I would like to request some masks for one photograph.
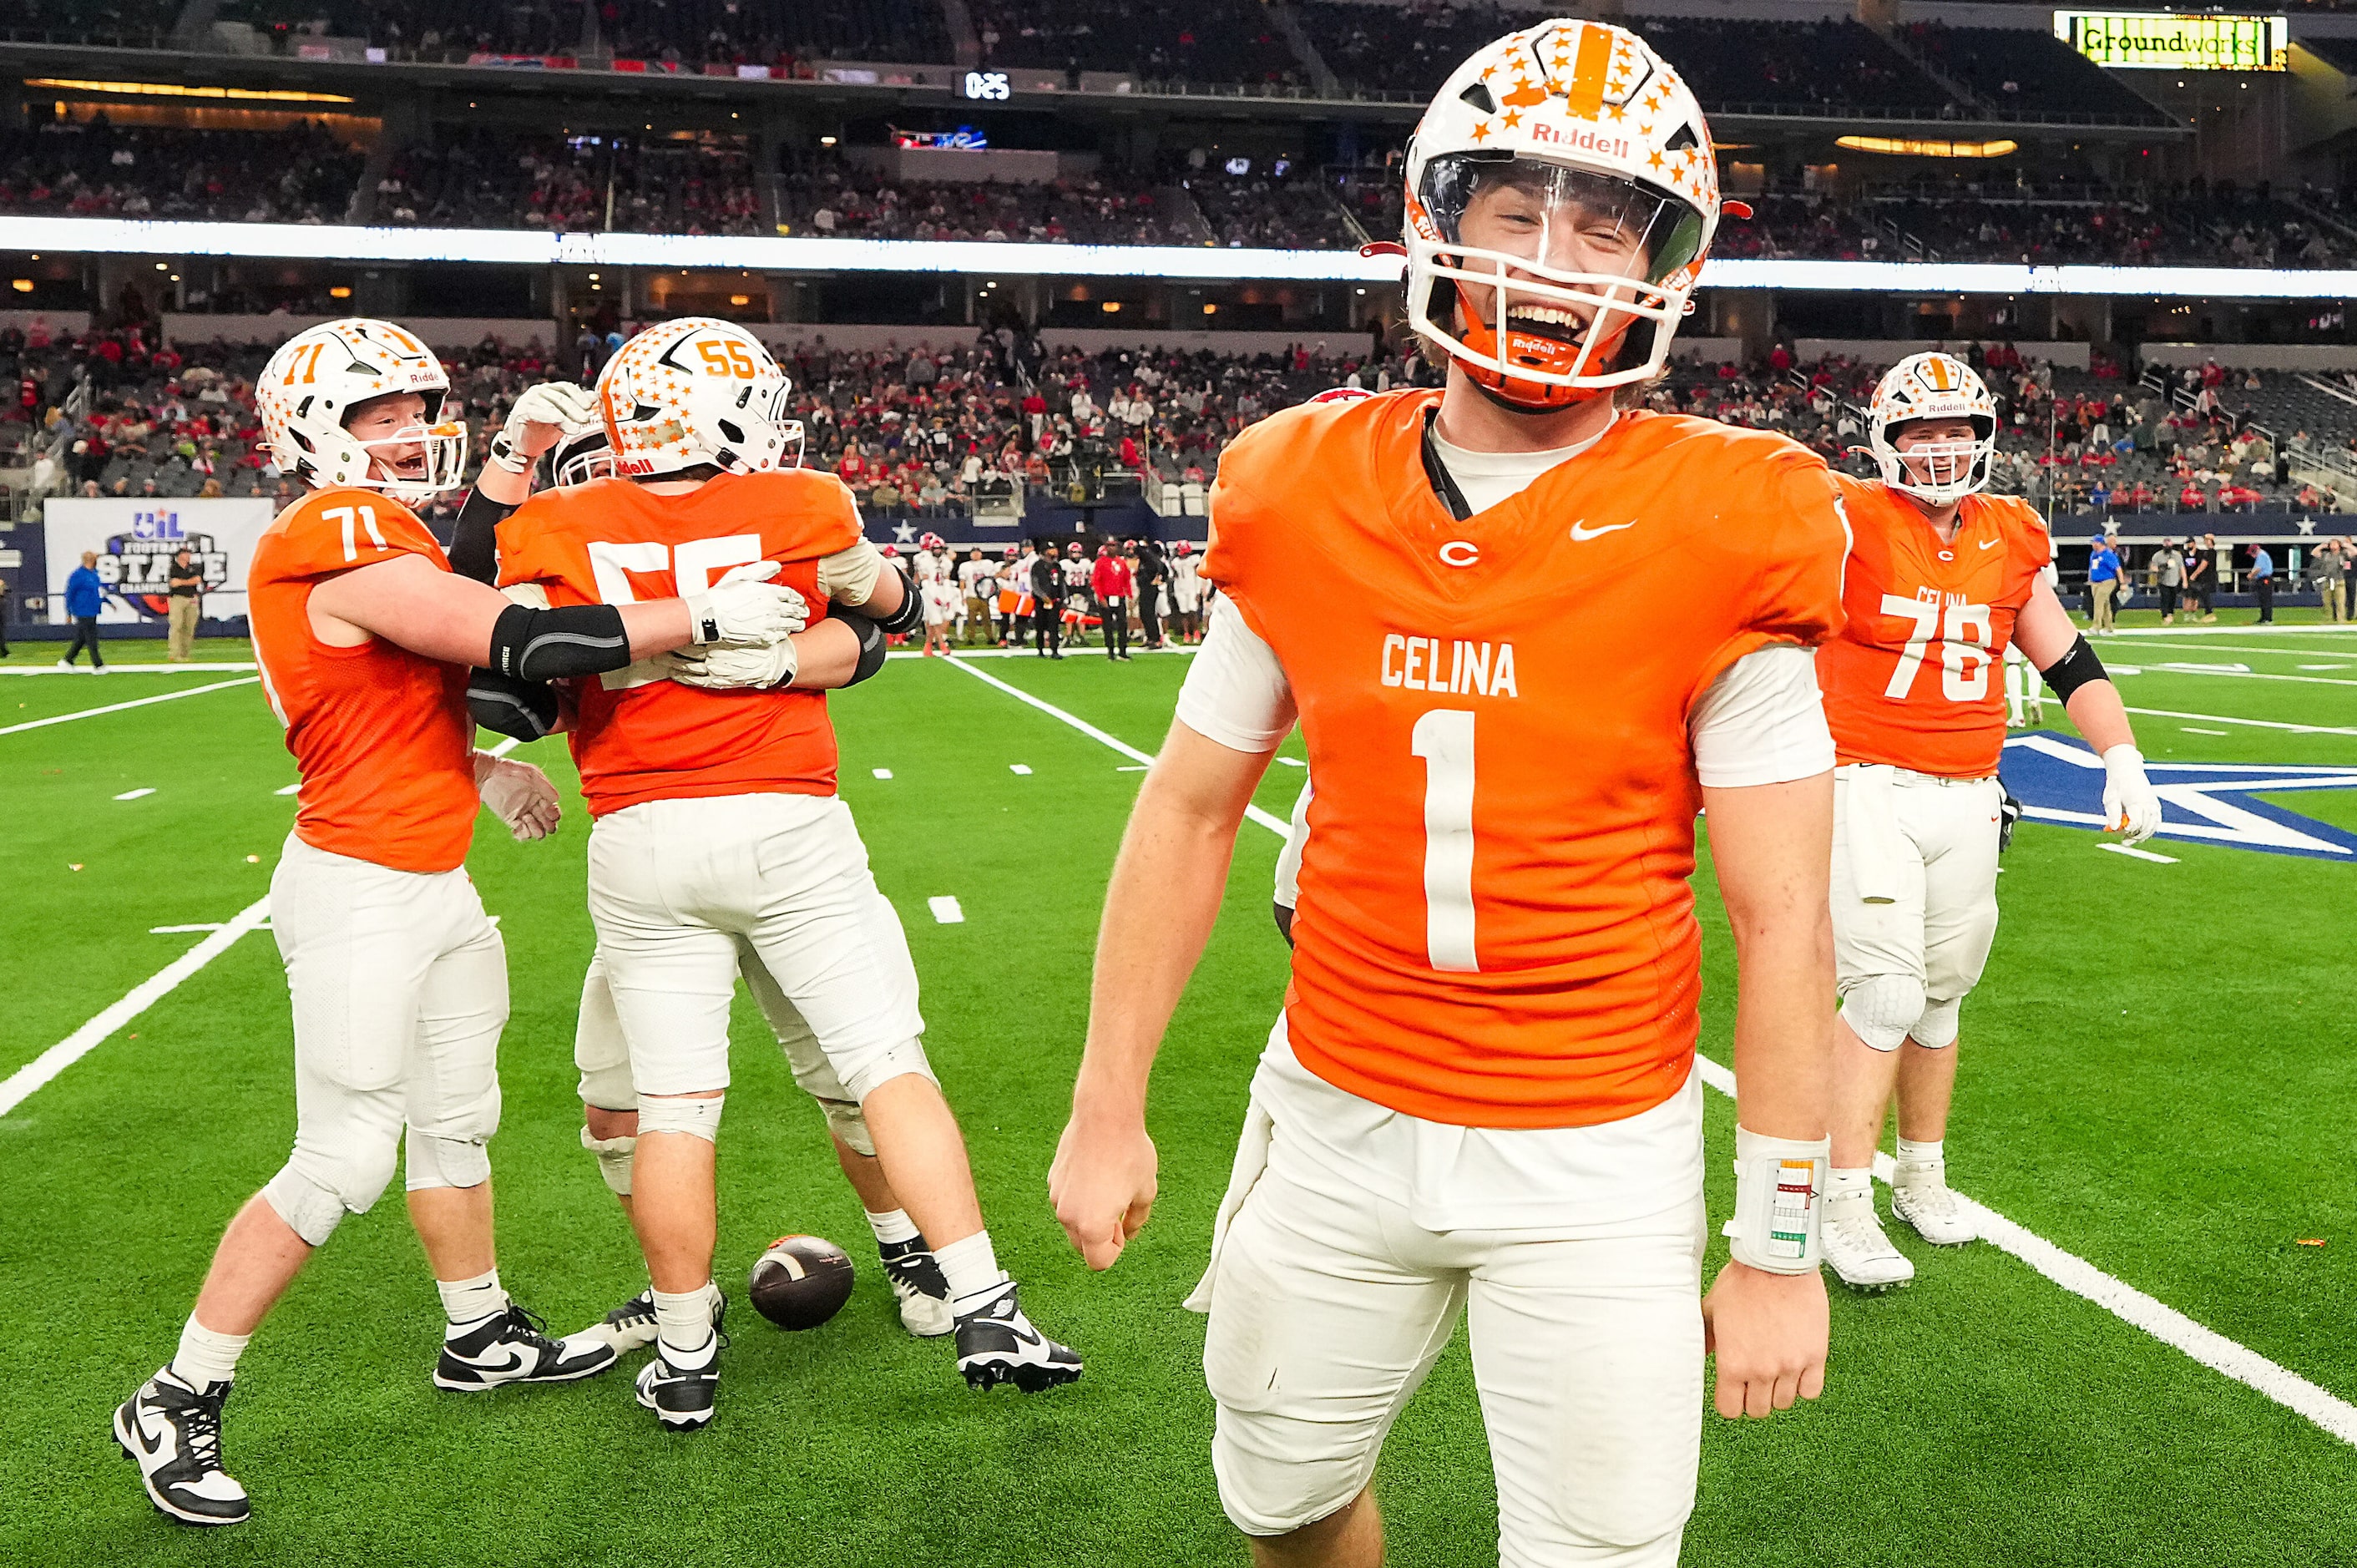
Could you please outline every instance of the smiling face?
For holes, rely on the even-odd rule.
[[[1644,229],[1660,204],[1641,214],[1626,202],[1615,202],[1601,181],[1568,182],[1562,172],[1520,164],[1500,177],[1480,180],[1458,226],[1459,242],[1469,249],[1492,251],[1526,260],[1547,271],[1643,280],[1649,267]],[[1595,303],[1518,297],[1508,302],[1507,327],[1566,343],[1576,342],[1596,313]],[[1464,309],[1482,321],[1495,320],[1497,288],[1461,279],[1458,284]],[[1544,283],[1544,276],[1529,269],[1509,265],[1504,269],[1508,279]],[[1638,290],[1612,287],[1609,298],[1636,298]]]
[[[1975,428],[1972,420],[1960,417],[1912,421],[1897,428],[1890,441],[1910,478],[1919,484],[1942,485],[1956,483],[1967,474],[1974,460]]]
[[[388,481],[416,481],[425,477],[426,458],[424,436],[427,407],[424,396],[414,392],[393,392],[356,403],[344,421],[344,428],[371,453],[371,476]]]

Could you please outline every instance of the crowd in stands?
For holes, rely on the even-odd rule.
[[[1319,57],[1349,92],[1394,93],[1410,97],[1429,96],[1472,51],[1530,22],[1530,13],[1509,12],[1488,0],[1452,5],[1446,0],[1412,0],[1406,5],[1355,4],[1348,0],[1304,0],[1295,10]]]
[[[1950,94],[1920,68],[1861,23],[1847,19],[1804,22],[1632,16],[1624,20],[1680,72],[1707,112],[1738,104],[1770,110],[1876,110],[1936,113],[1954,111]]]
[[[768,231],[749,156],[740,144],[587,137],[565,139],[477,129],[407,148],[395,157],[373,190],[373,222],[442,227],[528,227],[569,231],[608,230],[635,232],[752,234]]]
[[[611,57],[670,66],[757,64],[789,70],[816,59],[948,63],[954,57],[940,0],[597,0],[592,16],[584,17],[581,5],[544,0],[490,7],[459,0],[255,0],[223,11],[272,31],[286,28],[361,39],[401,59],[462,59],[470,53]]]
[[[1300,343],[1285,353],[1054,349],[1018,328],[999,328],[969,345],[838,349],[817,335],[779,353],[794,383],[792,413],[805,426],[804,464],[839,474],[871,511],[943,515],[969,510],[989,497],[1099,495],[1114,480],[1205,483],[1228,441],[1254,421],[1329,387],[1433,384],[1437,375],[1395,338],[1387,348]],[[2099,353],[2085,371],[2027,360],[2009,345],[1966,348],[1996,398],[2004,431],[1993,486],[2064,515],[2155,512],[2336,511],[2357,500],[2357,412],[2319,393],[2298,404],[2313,420],[2287,430],[2255,421],[2253,409],[2285,408],[2287,378],[2204,365],[2130,382]],[[1,328],[0,467],[32,468],[17,488],[32,495],[291,497],[291,488],[261,446],[252,384],[274,344],[167,343],[153,323],[59,338],[42,326]],[[1863,411],[1883,367],[1837,357],[1803,365],[1782,346],[1755,365],[1682,363],[1642,396],[1650,407],[1778,431],[1865,476]],[[517,394],[536,381],[593,371],[616,340],[586,333],[576,356],[490,339],[442,355],[478,463]]]
[[[181,11],[181,0],[13,0],[0,11],[0,40],[14,40],[97,43],[127,48],[155,48],[170,33]]]
[[[1269,7],[1257,0],[1191,0],[1182,7],[1108,7],[1097,0],[968,0],[985,64],[1005,67],[1126,73],[1146,81],[1291,86],[1306,85],[1308,75]]]
[[[779,178],[779,225],[788,234],[897,240],[1004,241],[1114,244],[1184,243],[1159,218],[1153,182],[1114,175],[1094,174],[1039,183],[952,181],[934,183],[894,181],[869,168],[832,156],[792,158]]]
[[[0,211],[22,214],[320,223],[344,222],[363,156],[315,121],[298,120],[284,130],[261,132],[113,125],[102,113],[85,121],[59,120],[25,130],[0,129]]]
[[[1232,172],[1219,156],[1191,154],[1178,181],[1200,216],[1211,241],[1220,246],[1297,249],[1354,249],[1364,242],[1352,229],[1338,199],[1339,186],[1316,166],[1283,160],[1248,159],[1242,172]],[[1380,237],[1394,237],[1399,230],[1395,220]]]

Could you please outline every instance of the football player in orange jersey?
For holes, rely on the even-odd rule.
[[[1416,130],[1406,168],[1409,319],[1448,370],[1446,387],[1299,405],[1252,426],[1222,456],[1203,576],[1221,590],[1168,736],[1138,799],[1108,891],[1074,1108],[1049,1178],[1058,1217],[1092,1266],[1109,1267],[1150,1212],[1157,1165],[1145,1118],[1150,1063],[1219,908],[1238,822],[1277,745],[1299,719],[1314,784],[1300,856],[1291,986],[1262,1064],[1201,1287],[1222,1502],[1264,1563],[1376,1564],[1384,1543],[1368,1483],[1389,1427],[1465,1316],[1498,1486],[1501,1563],[1672,1564],[1695,1497],[1706,1349],[1716,1343],[1720,1413],[1764,1416],[1821,1391],[1828,1322],[1813,1201],[1825,1145],[1833,972],[1826,892],[1834,761],[1810,651],[1838,627],[1845,532],[1823,461],[1776,435],[1615,407],[1614,391],[1658,377],[1720,213],[1709,132],[1688,88],[1639,36],[1599,22],[1539,23],[1480,50],[1445,83]],[[1705,1296],[1697,929],[1691,890],[1696,810],[1706,804],[1718,884],[1736,936],[1738,1122],[1732,1257]]]
[[[114,1413],[113,1430],[157,1509],[187,1524],[230,1525],[249,1517],[248,1494],[221,1466],[220,1422],[237,1361],[261,1320],[345,1215],[371,1208],[405,1149],[407,1203],[443,1299],[448,1326],[434,1382],[455,1391],[578,1379],[614,1364],[613,1349],[597,1339],[554,1340],[500,1286],[485,1144],[499,1123],[496,1045],[508,1011],[503,947],[463,868],[479,808],[490,804],[519,838],[541,838],[556,826],[556,796],[537,768],[474,751],[466,693],[469,666],[489,665],[532,676],[594,673],[713,638],[767,643],[801,626],[805,607],[787,590],[757,580],[725,585],[693,601],[534,613],[450,572],[442,550],[404,503],[454,488],[465,465],[466,426],[441,417],[448,380],[430,349],[392,323],[346,318],[301,332],[273,355],[256,388],[265,439],[279,466],[307,490],[257,542],[248,584],[258,670],[301,774],[297,818],[272,881],[272,919],[294,1004],[296,1132],[292,1157],[229,1226],[172,1359]]]
[[[859,1106],[844,1088],[813,1033],[747,942],[738,940],[738,970],[787,1058],[796,1081],[818,1102],[840,1166],[861,1201],[905,1329],[920,1337],[939,1337],[953,1329],[946,1283],[926,1243],[885,1178]],[[627,1219],[631,1208],[638,1099],[628,1050],[602,960],[593,951],[577,1011],[575,1058],[586,1117],[581,1139]],[[512,438],[494,444],[494,456],[462,509],[449,552],[454,568],[489,583],[497,577],[496,527],[530,494],[533,448]],[[612,476],[612,450],[593,392],[554,382],[531,389],[517,402],[511,427],[546,414],[565,426],[565,438],[547,453],[554,483],[564,489]],[[856,679],[862,641],[846,618],[828,620],[797,637],[796,686],[831,689]],[[480,671],[471,693],[486,725],[529,739],[549,733],[529,686],[488,682]],[[652,1345],[656,1337],[655,1307],[651,1290],[639,1292],[585,1331],[626,1354]]]
[[[1982,974],[1996,926],[1996,880],[2005,790],[1996,777],[2007,721],[1998,667],[2015,646],[2054,691],[2104,766],[2103,818],[2132,845],[2158,830],[2161,814],[2118,693],[2061,604],[2045,573],[2051,551],[2043,521],[2023,499],[1984,494],[1996,448],[1997,410],[1976,373],[1955,357],[1932,352],[1905,359],[1883,378],[1869,405],[1867,433],[1881,481],[1840,480],[1855,542],[1845,586],[1846,628],[1819,656],[1819,676],[1839,757],[1831,896],[1842,1006],[1835,1049],[1832,1166],[1824,1221],[1824,1253],[1840,1279],[1860,1291],[1888,1290],[1911,1280],[1914,1267],[1887,1239],[1876,1216],[1870,1167],[1895,1088],[1900,1133],[1891,1209],[1935,1246],[1969,1243],[1975,1231],[1944,1181],[1943,1139],[1954,1079],[1960,1004]]]
[[[728,1013],[744,942],[813,1034],[846,1097],[859,1105],[887,1176],[932,1251],[953,1303],[959,1369],[971,1385],[1044,1389],[1079,1376],[1080,1358],[1032,1328],[984,1230],[960,1132],[925,1059],[915,972],[897,914],[877,888],[855,825],[835,789],[836,752],[823,691],[803,681],[792,646],[650,664],[578,686],[572,744],[595,826],[590,848],[589,904],[636,1097],[630,1212],[651,1276],[657,1351],[638,1378],[638,1398],[668,1430],[699,1429],[716,1413],[721,1297],[710,1276],[716,1230],[715,1144],[728,1080]],[[784,464],[787,380],[760,341],[729,322],[687,317],[654,327],[622,347],[598,379],[616,477],[534,498],[499,526],[501,581],[560,605],[618,604],[746,562],[781,563],[781,578],[856,637],[858,676],[881,667],[884,636],[913,630],[920,612],[913,585],[866,541],[851,494],[834,477]]]

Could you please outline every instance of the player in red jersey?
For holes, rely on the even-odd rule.
[[[528,676],[593,674],[702,640],[770,641],[801,624],[801,602],[762,581],[726,585],[694,601],[534,613],[452,573],[441,549],[404,502],[454,488],[465,465],[465,425],[441,417],[448,380],[430,349],[393,323],[349,318],[303,331],[273,355],[256,389],[266,440],[279,465],[307,490],[258,541],[248,583],[258,669],[301,775],[297,820],[272,880],[273,929],[285,962],[294,1007],[296,1135],[290,1161],[238,1214],[221,1240],[174,1358],[114,1413],[114,1432],[158,1510],[188,1524],[229,1525],[249,1517],[248,1494],[221,1468],[220,1421],[238,1359],[261,1320],[344,1216],[371,1208],[405,1148],[408,1206],[445,1304],[448,1326],[434,1382],[457,1391],[585,1377],[613,1364],[613,1349],[597,1339],[552,1340],[499,1284],[486,1144],[499,1123],[496,1044],[508,1010],[503,949],[463,867],[479,807],[490,804],[520,839],[542,837],[557,824],[556,796],[537,768],[473,751],[468,669],[482,664]]]
[[[952,1300],[959,1366],[970,1384],[1047,1388],[1079,1376],[1080,1358],[1032,1329],[984,1229],[961,1134],[925,1059],[914,970],[897,915],[877,888],[850,813],[835,792],[836,747],[823,691],[802,679],[794,648],[645,664],[576,686],[571,741],[594,822],[589,902],[635,1095],[630,1209],[651,1276],[657,1352],[639,1375],[639,1399],[669,1430],[696,1430],[716,1413],[721,1297],[710,1276],[716,1231],[715,1144],[728,1079],[728,1012],[744,944],[809,1027],[848,1100],[857,1102],[886,1175],[931,1249]],[[767,563],[857,644],[859,674],[881,666],[884,637],[914,629],[920,613],[912,585],[866,542],[851,493],[833,476],[784,466],[787,380],[758,338],[727,322],[690,317],[653,327],[623,347],[598,379],[616,477],[534,498],[499,526],[501,582],[556,605],[626,604],[748,563]]]
[[[1895,1089],[1900,1119],[1891,1208],[1933,1245],[1963,1245],[1975,1231],[1944,1181],[1943,1142],[1955,1071],[1959,1008],[1984,969],[1996,926],[1996,880],[2005,790],[1996,777],[2007,721],[1998,670],[2015,645],[2062,700],[2072,719],[2102,759],[2104,823],[2133,844],[2158,829],[2161,815],[2118,693],[2043,576],[2051,548],[2039,515],[2020,499],[1983,494],[1995,452],[1997,411],[1976,373],[1956,358],[1930,352],[1904,360],[1882,379],[1868,411],[1868,440],[1883,473],[1880,482],[1841,481],[1855,541],[1845,584],[1846,628],[1819,655],[1819,677],[1839,758],[1831,897],[1842,1007],[1835,1042],[1832,1167],[1823,1229],[1826,1260],[1852,1288],[1884,1291],[1911,1280],[1914,1264],[1889,1242],[1875,1214],[1870,1165]]]
[[[1219,908],[1238,822],[1277,745],[1299,720],[1316,789],[1307,806],[1290,988],[1265,1054],[1201,1288],[1220,1497],[1263,1563],[1376,1564],[1384,1542],[1368,1483],[1391,1423],[1465,1316],[1499,1490],[1500,1561],[1515,1564],[1672,1564],[1695,1495],[1706,1345],[1716,1338],[1719,1412],[1760,1416],[1820,1392],[1829,1317],[1815,1256],[1814,1192],[1824,1155],[1832,968],[1825,898],[1834,758],[1809,652],[1837,627],[1845,536],[1823,461],[1778,435],[1617,408],[1611,392],[1659,376],[1720,213],[1709,132],[1688,89],[1641,38],[1612,25],[1544,21],[1478,51],[1442,87],[1415,134],[1406,173],[1409,318],[1448,366],[1447,388],[1306,403],[1254,425],[1221,458],[1203,576],[1221,591],[1164,747],[1139,797],[1106,897],[1084,1058],[1049,1186],[1060,1221],[1092,1266],[1108,1267],[1147,1218],[1157,1180],[1145,1112],[1150,1063]],[[1735,1256],[1704,1296],[1698,931],[1689,883],[1700,806],[1738,953]]]

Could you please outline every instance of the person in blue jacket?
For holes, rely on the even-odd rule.
[[[72,668],[76,658],[85,644],[90,650],[93,671],[103,671],[105,667],[100,648],[98,619],[104,597],[104,585],[96,569],[97,553],[84,552],[81,566],[68,575],[65,593],[68,614],[76,628],[68,654],[59,660],[59,668]]]
[[[2092,539],[2088,578],[2092,627],[2098,635],[2115,630],[2115,602],[2122,575],[2120,559],[2108,538],[2099,535]]]

